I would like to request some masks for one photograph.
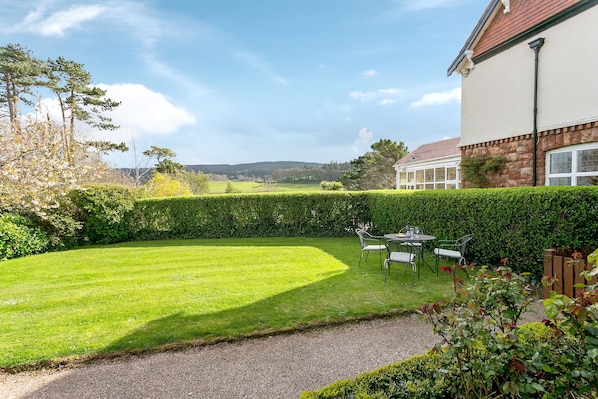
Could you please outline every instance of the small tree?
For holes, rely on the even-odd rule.
[[[153,197],[180,196],[188,196],[193,194],[187,183],[177,180],[170,175],[158,172],[155,172],[150,180],[144,186],[146,192],[148,196]]]
[[[343,186],[349,190],[362,190],[385,189],[394,188],[396,173],[393,166],[400,159],[407,155],[408,151],[407,148],[403,142],[397,143],[391,140],[383,139],[371,145],[372,150],[354,160],[351,161],[351,169],[345,171],[339,179]]]

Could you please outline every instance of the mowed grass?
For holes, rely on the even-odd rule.
[[[233,187],[243,193],[253,193],[276,192],[306,192],[321,191],[320,183],[261,183],[257,182],[235,181],[231,183]],[[223,181],[209,181],[210,194],[226,194],[227,182]]]
[[[388,282],[384,282],[376,254],[370,255],[367,263],[357,267],[360,251],[357,237],[342,238],[291,238],[184,240],[137,242],[91,247],[0,262],[0,368],[6,369],[48,361],[100,356],[123,352],[140,352],[283,331],[311,325],[416,309],[423,304],[435,301],[450,291],[450,276],[437,276],[425,267],[421,269],[421,278],[413,288],[410,284],[410,273],[404,274],[401,266],[394,266]]]

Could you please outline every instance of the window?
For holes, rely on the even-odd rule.
[[[562,148],[547,153],[547,162],[546,185],[555,186],[568,185],[577,186],[598,185],[598,143],[585,144]]]
[[[436,190],[441,189],[455,189],[459,187],[458,175],[458,168],[453,163],[449,166],[443,166],[437,165],[433,166],[407,167],[399,171],[397,188],[400,189]]]

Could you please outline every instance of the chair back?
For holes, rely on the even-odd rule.
[[[363,249],[366,245],[367,247],[366,239],[369,235],[365,230],[361,229],[355,229],[356,233],[359,237],[361,246]]]
[[[462,256],[464,256],[467,243],[472,239],[472,234],[468,234],[457,239],[456,244],[457,247]]]

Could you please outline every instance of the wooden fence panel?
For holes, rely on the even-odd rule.
[[[575,261],[568,255],[571,253],[561,249],[547,249],[544,253],[544,276],[552,276],[556,279],[551,286],[544,287],[543,296],[545,298],[549,297],[550,291],[554,291],[558,294],[564,294],[571,298],[579,296],[583,290],[582,288],[576,288],[575,285],[580,284],[596,284],[595,276],[591,281],[587,282],[580,274],[583,270],[591,270],[593,266],[587,265],[586,258],[588,253],[582,252],[583,257],[580,261]]]

